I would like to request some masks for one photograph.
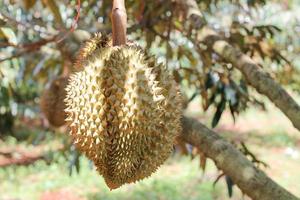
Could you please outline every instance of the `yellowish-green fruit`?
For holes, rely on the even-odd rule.
[[[86,41],[79,51],[75,62],[75,69],[78,70],[82,70],[82,63],[89,58],[90,55],[97,50],[97,51],[107,47],[112,46],[112,40],[106,35],[101,35],[101,33],[96,33],[93,38],[90,39]]]
[[[67,84],[68,80],[68,77],[59,77],[54,80],[51,83],[49,88],[44,90],[44,91],[41,97],[40,104],[41,111],[43,112],[49,122],[52,126],[59,127],[65,124],[66,114],[65,110],[66,106],[64,100],[66,96],[66,93],[65,88]]]
[[[71,75],[66,91],[67,95],[66,99],[68,119],[75,145],[90,158],[111,189],[115,189],[126,183],[134,182],[149,176],[166,160],[172,151],[175,138],[180,132],[181,101],[179,91],[173,78],[163,64],[157,64],[155,58],[147,56],[139,47],[133,44],[115,47],[111,47],[111,39],[98,37],[100,46],[93,49],[80,58],[78,64],[82,70]]]

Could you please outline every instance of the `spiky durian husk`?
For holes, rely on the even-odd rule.
[[[112,41],[109,36],[105,35],[103,35],[100,33],[96,33],[93,38],[92,38],[84,43],[84,44],[80,49],[77,56],[76,55],[75,68],[77,70],[82,70],[82,65],[81,67],[82,62],[83,62],[88,59],[91,54],[97,50],[110,46],[112,46]]]
[[[94,37],[93,37],[89,40],[85,42],[78,52],[75,63],[75,70],[79,71],[83,69],[82,63],[89,59],[90,56],[96,51],[100,51],[108,47],[111,47],[112,45],[112,40],[111,36],[105,34],[103,35],[100,33],[95,33]],[[127,46],[132,46],[134,45],[131,41],[127,41]],[[109,53],[109,51],[104,51],[101,53]]]
[[[52,126],[59,127],[65,124],[66,114],[65,110],[66,106],[64,100],[66,96],[66,93],[65,88],[67,84],[68,80],[68,77],[59,77],[53,80],[51,83],[49,88],[44,90],[44,91],[41,97],[40,104],[41,111],[43,112],[49,122]]]
[[[175,82],[164,66],[156,63],[155,58],[147,56],[137,45],[126,45],[119,47],[103,46],[90,52],[88,56],[80,61],[81,71],[72,75],[68,84],[66,101],[68,117],[67,119],[70,123],[71,134],[77,147],[93,161],[97,169],[111,189],[117,188],[126,183],[131,183],[151,175],[167,158],[172,150],[175,137],[181,130],[180,124],[181,108],[181,99]]]

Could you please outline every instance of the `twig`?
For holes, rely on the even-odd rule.
[[[77,0],[77,9],[76,7],[77,14],[74,19],[74,21],[69,31],[62,37],[58,40],[55,42],[59,43],[66,39],[69,34],[73,32],[74,32],[75,28],[75,27],[77,24],[80,17],[81,1],[82,0]]]
[[[29,52],[27,51],[24,51],[20,52],[9,57],[8,57],[1,59],[0,58],[0,63],[5,61],[20,57],[25,54]]]
[[[40,47],[41,47],[49,43],[54,42],[55,42],[58,35],[55,36],[49,39],[43,39],[36,42],[27,44],[15,45],[16,48],[20,48],[24,49],[24,50],[15,54],[11,56],[6,58],[0,59],[0,63],[5,61],[7,60],[11,60],[11,59],[19,57],[25,55],[23,54],[31,53],[40,49]]]
[[[5,14],[2,12],[0,12],[0,15],[4,16],[2,17],[6,19],[8,23],[12,23],[16,25],[19,25],[27,29],[31,29],[39,33],[45,34],[51,36],[49,35],[53,35],[46,31],[43,31],[34,29],[34,26],[36,26],[27,22],[25,22],[19,21],[11,17],[6,14]],[[44,26],[43,28],[45,28]]]

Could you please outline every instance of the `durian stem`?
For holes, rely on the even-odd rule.
[[[112,26],[112,30],[113,46],[123,45],[126,44],[126,32],[127,20],[127,16],[126,11],[125,4],[124,0],[113,0],[113,6],[111,16]]]

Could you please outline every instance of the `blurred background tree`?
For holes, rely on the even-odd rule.
[[[300,107],[286,91],[297,99],[300,91],[300,18],[296,14],[300,8],[299,2],[295,0],[276,1],[252,0],[212,1],[206,0],[126,0],[128,20],[128,37],[156,56],[159,61],[165,63],[181,87],[185,100],[185,108],[190,107],[190,101],[202,111],[193,117],[206,116],[206,122],[209,127],[217,127],[223,114],[229,112],[235,122],[240,114],[254,107],[266,111],[266,103],[273,102],[290,120],[296,129],[300,130]],[[1,149],[6,161],[0,166],[23,165],[42,159],[51,165],[63,157],[68,161],[70,172],[80,169],[80,155],[72,146],[65,126],[57,127],[52,126],[41,112],[39,105],[41,96],[54,80],[77,70],[74,64],[77,52],[81,45],[95,33],[111,33],[111,23],[109,17],[111,10],[111,0],[75,0],[71,1],[55,0],[24,0],[20,1],[10,0],[0,0],[0,27],[0,137],[4,144],[13,143],[15,147],[19,144],[34,145],[37,150],[30,153],[18,149]],[[200,166],[204,171],[206,164],[207,152],[198,147],[186,145],[189,141],[183,140],[177,144],[177,151],[191,155],[200,155]],[[257,167],[267,165],[255,156],[247,147],[244,142],[232,141]],[[224,175],[230,197],[234,183],[226,170]],[[22,159],[18,159],[11,155],[16,151],[20,154]],[[189,116],[194,115],[187,109],[184,115]],[[205,115],[206,111],[214,114]],[[269,101],[262,97],[267,96]]]

